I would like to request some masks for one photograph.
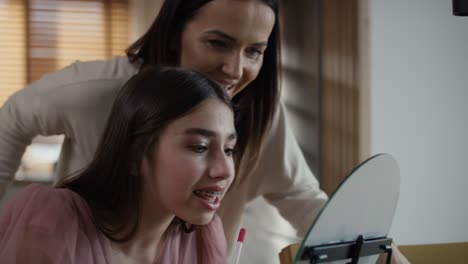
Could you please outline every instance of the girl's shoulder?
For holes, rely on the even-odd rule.
[[[20,249],[27,248],[31,256],[39,255],[54,263],[63,263],[73,260],[83,260],[86,264],[89,259],[108,259],[110,245],[106,238],[97,230],[93,223],[90,212],[85,201],[77,194],[67,189],[61,189],[39,184],[31,184],[5,206],[0,214],[0,257],[16,258],[15,255]]]
[[[82,222],[80,218],[83,217],[82,212],[87,212],[87,206],[85,201],[75,193],[67,189],[60,189],[52,186],[41,184],[31,184],[26,187],[17,195],[10,200],[3,209],[0,214],[0,225],[13,227],[18,226],[23,226],[24,228],[40,230],[47,233],[61,233],[61,228],[66,228],[70,223],[77,222]]]

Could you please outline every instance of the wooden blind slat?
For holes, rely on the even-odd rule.
[[[123,55],[125,49],[128,45],[128,0],[0,0],[0,55],[2,59],[0,63],[0,107],[12,93],[22,88],[28,83],[37,79],[49,72],[55,71],[78,60],[84,61],[91,60],[107,59],[116,55]]]
[[[40,37],[46,35],[52,35],[57,36],[56,33],[58,31],[64,31],[64,29],[71,30],[67,33],[62,35],[71,36],[83,36],[83,35],[96,37],[97,38],[102,38],[102,35],[106,33],[105,32],[103,28],[77,26],[76,26],[71,25],[67,27],[63,26],[52,27],[46,28],[30,28],[30,37],[35,37],[39,36]]]
[[[117,8],[114,4],[109,5],[103,0],[72,1],[66,0],[47,1],[41,0],[33,0],[31,6],[30,14],[31,12],[30,31],[32,36],[30,40],[31,58],[35,58],[31,63],[29,68],[30,72],[31,80],[38,78],[53,67],[60,68],[78,60],[84,61],[89,60],[105,59],[115,55],[122,54],[124,49],[128,44],[128,1],[119,1],[117,15],[114,17],[108,14],[114,14],[113,8]],[[111,35],[115,35],[113,26],[114,20],[125,21],[115,23],[126,30],[119,29],[118,39],[119,47],[125,46],[116,53],[113,43],[107,43],[106,39]],[[106,27],[107,20],[111,20],[111,28]],[[110,12],[106,12],[106,8],[111,8]],[[53,62],[47,62],[47,59],[53,59]]]
[[[25,15],[25,10],[22,0],[2,0],[0,6],[0,88],[0,107],[5,102],[10,95],[25,85],[25,67],[26,63],[25,52],[26,48],[25,43],[25,34],[24,36],[25,25],[24,21]]]

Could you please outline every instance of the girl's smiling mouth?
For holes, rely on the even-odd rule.
[[[216,210],[219,208],[221,200],[223,196],[224,192],[224,188],[216,186],[217,187],[210,187],[201,189],[197,189],[193,191],[193,193],[199,200],[203,206],[207,209],[212,210]]]

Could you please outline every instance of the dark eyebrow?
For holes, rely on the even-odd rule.
[[[199,135],[210,138],[214,138],[218,136],[218,134],[214,131],[206,129],[200,128],[189,128],[184,131],[184,134],[195,135]],[[237,138],[237,137],[236,133],[231,133],[228,137],[229,140],[232,140]]]
[[[212,34],[216,35],[220,37],[228,40],[235,43],[237,40],[235,38],[220,30],[210,30],[205,33]],[[269,44],[266,42],[259,42],[257,43],[253,43],[253,45],[260,46],[266,46]]]

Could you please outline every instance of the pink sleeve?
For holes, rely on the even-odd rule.
[[[27,187],[6,206],[0,214],[0,259],[6,263],[49,263],[53,264],[64,263],[110,263],[110,245],[107,239],[94,227],[87,205],[78,195],[67,189],[58,189],[48,186],[37,184],[33,184]]]

